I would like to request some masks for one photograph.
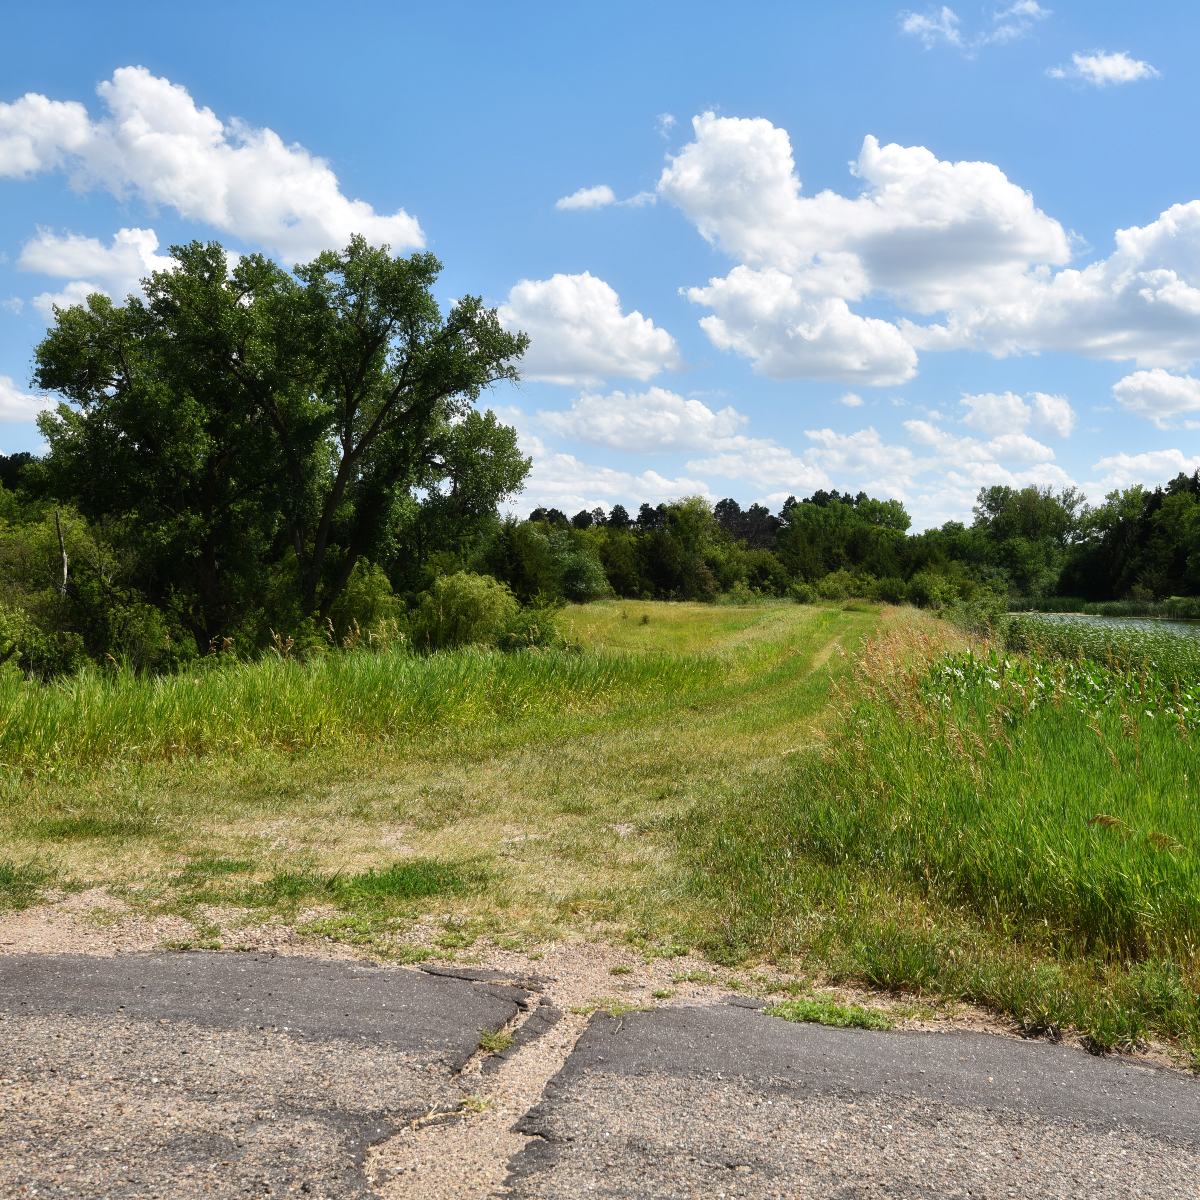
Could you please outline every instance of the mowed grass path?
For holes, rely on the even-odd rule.
[[[258,895],[248,919],[261,920],[270,900],[283,909],[310,901],[338,905],[342,894],[320,882],[384,872],[398,862],[425,860],[454,865],[469,886],[409,903],[407,915],[430,909],[484,925],[495,936],[533,940],[601,922],[626,933],[668,939],[701,917],[678,851],[677,827],[696,804],[736,805],[738,795],[783,778],[790,753],[812,746],[827,715],[830,682],[881,620],[876,607],[736,606],[613,602],[565,610],[560,627],[583,651],[506,655],[475,651],[421,658],[360,656],[319,665],[267,664],[165,682],[81,680],[53,696],[7,706],[0,827],[8,860],[18,871],[76,885],[103,884],[132,903],[185,910]]]

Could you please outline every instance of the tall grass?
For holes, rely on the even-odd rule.
[[[798,846],[829,861],[870,862],[969,906],[982,921],[1018,932],[1039,925],[1038,937],[1123,959],[1162,953],[1191,955],[1200,943],[1200,861],[1195,817],[1200,788],[1195,769],[1192,711],[1149,674],[1043,657],[1009,657],[994,650],[951,656],[923,671],[898,669],[894,648],[876,643],[857,667],[856,693],[845,732],[793,782],[793,795],[811,798],[793,808],[790,836]]]
[[[1008,617],[1005,628],[1005,643],[1014,650],[1079,660],[1089,659],[1118,671],[1150,672],[1160,683],[1173,687],[1176,680],[1184,684],[1200,683],[1200,635],[1183,634],[1151,622],[1103,623],[1050,614],[1027,614]]]
[[[1140,643],[1129,632],[1100,630],[1101,642],[1043,642],[1022,655],[991,646],[949,647],[922,634],[891,634],[867,643],[838,699],[841,719],[821,751],[797,759],[784,785],[689,835],[698,862],[697,889],[731,898],[713,946],[717,953],[795,955],[885,986],[933,991],[991,1004],[1016,1015],[1029,1029],[1084,1028],[1099,1047],[1136,1041],[1149,1031],[1200,1038],[1200,833],[1196,819],[1200,796],[1195,757],[1200,670],[1191,639],[1150,630]]]
[[[476,648],[421,657],[399,651],[337,655],[304,664],[277,660],[221,665],[194,675],[150,678],[89,671],[47,686],[7,676],[0,680],[0,764],[37,771],[61,765],[96,765],[117,761],[155,761],[189,756],[234,755],[263,746],[293,750],[356,740],[375,741],[401,737],[426,728],[593,710],[634,703],[646,697],[703,687],[721,670],[713,660],[672,656],[536,651],[503,654]]]

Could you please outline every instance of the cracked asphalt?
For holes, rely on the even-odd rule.
[[[512,1161],[509,1194],[521,1198],[737,1196],[753,1197],[1108,1196],[1186,1197],[1200,1194],[1200,1085],[1178,1073],[1087,1054],[1073,1047],[966,1032],[880,1032],[787,1023],[735,1002],[595,1017],[537,1106],[517,1124],[532,1140]]]
[[[545,1058],[546,1033],[568,1027],[534,980],[491,971],[381,967],[365,963],[231,952],[0,956],[0,1195],[160,1197],[296,1195],[324,1197],[455,1194],[450,1156],[466,1152],[473,1120],[488,1131],[487,1115],[445,1115],[531,1054]],[[749,1001],[720,1002],[593,1016],[574,1046],[564,1041],[541,1097],[515,1124],[519,1138],[486,1144],[520,1145],[496,1194],[514,1198],[649,1197],[1187,1197],[1200,1195],[1200,1084],[1180,1073],[1117,1057],[1097,1058],[1071,1047],[971,1032],[881,1032],[792,1024],[765,1015]],[[423,1177],[363,1169],[369,1146],[411,1146]],[[476,1055],[481,1030],[516,1029],[511,1047],[481,1064]]]
[[[463,1094],[455,1078],[478,1047],[480,1031],[503,1029],[527,1002],[529,991],[365,964],[263,954],[39,955],[0,957],[0,1189],[3,1195],[149,1197],[298,1194],[332,1198],[374,1195],[362,1169],[367,1147],[434,1109],[456,1109]]]

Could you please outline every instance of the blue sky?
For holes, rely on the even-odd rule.
[[[121,297],[180,240],[216,237],[235,250],[262,249],[294,263],[358,230],[407,250],[424,244],[445,262],[439,297],[478,293],[534,338],[525,383],[488,401],[518,427],[535,467],[517,508],[631,505],[688,493],[772,503],[828,485],[903,498],[919,527],[967,517],[977,488],[990,483],[1081,485],[1090,496],[1200,467],[1200,176],[1195,144],[1197,8],[1183,4],[1002,3],[908,8],[894,4],[421,5],[211,4],[198,11],[135,4],[31,6],[5,15],[11,53],[0,93],[0,451],[38,448],[29,359],[52,304],[99,289]]]

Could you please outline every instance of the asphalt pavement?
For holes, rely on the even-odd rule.
[[[864,1031],[785,1022],[736,997],[727,1002],[595,1016],[518,1129],[529,1141],[511,1160],[503,1194],[517,1200],[581,1197],[1038,1197],[1200,1197],[1200,1084],[1186,1075],[1117,1056],[1099,1058],[1069,1046],[968,1032]],[[469,1089],[460,1073],[478,1046],[481,1032],[517,1025],[513,1046],[488,1064],[501,1069],[553,1027],[560,1014],[536,991],[542,984],[493,972],[436,968],[423,972],[361,963],[229,951],[221,954],[0,955],[0,1195],[25,1197],[376,1196],[389,1185],[364,1173],[366,1149],[425,1116],[455,1112]],[[487,1071],[471,1075],[470,1090],[486,1087]],[[405,1194],[419,1195],[421,1180],[409,1177]]]
[[[595,1017],[558,1075],[547,1084],[543,1099],[518,1125],[532,1139],[512,1163],[509,1194],[525,1198],[735,1196],[761,1197],[1100,1196],[1186,1197],[1199,1195],[1200,1085],[1179,1073],[1090,1055],[1075,1047],[968,1032],[881,1032],[785,1022],[736,1001],[702,1008],[673,1008]]]
[[[366,1147],[434,1109],[454,1109],[462,1095],[455,1077],[479,1044],[480,1032],[503,1029],[532,995],[523,988],[349,962],[249,953],[166,953],[116,956],[40,955],[0,956],[0,1192],[6,1195],[148,1197],[291,1194],[337,1198],[374,1194],[361,1170]]]

